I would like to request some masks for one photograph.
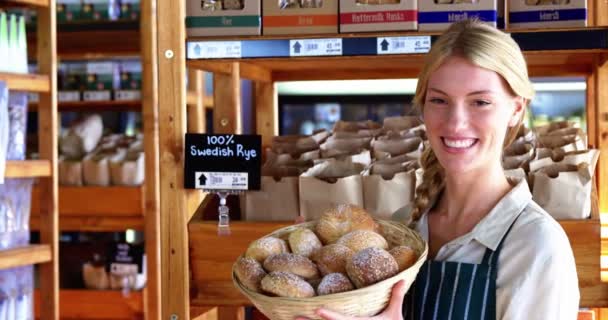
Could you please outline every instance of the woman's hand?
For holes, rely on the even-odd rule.
[[[403,320],[402,306],[404,297],[406,292],[405,282],[402,280],[393,286],[391,297],[387,308],[381,313],[373,317],[358,317],[346,316],[327,309],[321,308],[316,311],[316,314],[323,319],[328,320]],[[297,317],[296,320],[309,320],[307,317]]]

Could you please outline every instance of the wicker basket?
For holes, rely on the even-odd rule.
[[[321,319],[313,313],[319,308],[324,307],[351,316],[373,316],[384,310],[389,301],[393,285],[401,280],[405,280],[408,290],[415,279],[421,266],[426,259],[428,248],[426,242],[415,232],[402,223],[382,220],[376,220],[382,228],[382,233],[388,241],[390,247],[398,245],[407,245],[414,249],[419,257],[414,265],[394,276],[370,286],[346,292],[322,296],[317,296],[309,298],[295,298],[273,297],[252,291],[243,286],[237,278],[233,269],[233,281],[236,287],[263,313],[272,320],[292,320],[297,316],[303,316],[313,319]],[[309,222],[283,228],[268,235],[284,239],[294,230],[304,227],[314,230],[315,222]]]

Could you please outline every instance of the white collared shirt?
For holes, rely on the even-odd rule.
[[[573,320],[577,319],[580,296],[575,262],[569,241],[562,227],[545,211],[534,202],[526,182],[522,180],[476,225],[472,231],[451,241],[440,248],[435,260],[440,261],[447,261],[480,264],[487,248],[495,250],[510,226],[515,221],[503,244],[498,263],[496,302],[497,319],[504,320]],[[428,215],[424,214],[419,221],[416,228],[423,238],[428,242]]]

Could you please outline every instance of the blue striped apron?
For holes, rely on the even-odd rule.
[[[462,320],[496,320],[496,284],[498,260],[503,243],[511,228],[513,223],[501,240],[495,251],[487,249],[480,264],[476,264],[429,260],[422,266],[408,297],[409,303],[404,303],[404,319],[421,320],[441,320],[445,319]]]

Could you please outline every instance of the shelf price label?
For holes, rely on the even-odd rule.
[[[338,56],[342,55],[342,38],[332,38],[330,39],[304,39],[290,40],[289,47],[290,45],[290,57],[307,56]]]
[[[214,135],[206,134],[186,134],[184,188],[210,190],[234,190],[239,191],[260,189],[261,156],[261,135],[250,135],[218,134]]]
[[[411,36],[407,37],[377,37],[377,55],[388,54],[405,54],[422,53],[426,53],[430,50],[431,42],[431,36]]]
[[[143,272],[143,257],[144,253],[143,245],[139,245],[127,243],[119,242],[109,244],[106,265],[106,271],[116,275],[135,275]]]
[[[242,45],[241,41],[199,41],[195,42],[187,42],[187,59],[208,59],[231,58],[242,58]]]

